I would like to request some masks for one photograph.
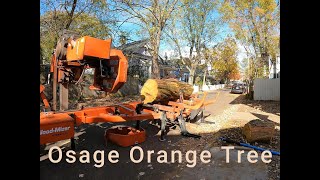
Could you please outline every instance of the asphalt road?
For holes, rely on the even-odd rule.
[[[226,109],[232,106],[232,102],[240,95],[238,94],[234,94],[230,93],[230,89],[221,89],[221,90],[210,92],[208,94],[206,99],[211,100],[211,99],[215,99],[217,95],[218,95],[216,102],[212,104],[207,105],[205,109],[204,114],[206,116],[210,115],[213,116],[221,114]],[[218,91],[219,92],[219,96],[218,93]]]
[[[141,163],[136,164],[131,161],[129,156],[131,147],[126,148],[120,147],[111,143],[105,144],[103,135],[106,129],[114,125],[110,123],[103,123],[86,125],[80,126],[77,130],[78,138],[76,141],[76,148],[77,152],[84,150],[88,150],[90,154],[90,163],[80,163],[78,157],[75,163],[66,163],[66,152],[69,148],[69,143],[61,146],[65,149],[62,150],[63,154],[62,159],[59,163],[52,163],[47,157],[48,150],[44,150],[44,146],[40,148],[40,179],[45,180],[78,179],[91,179],[89,180],[100,179],[169,179],[183,177],[183,179],[198,179],[193,168],[189,168],[184,164],[176,163],[170,163],[171,159],[171,150],[180,150],[185,153],[184,144],[192,143],[193,148],[197,150],[197,140],[176,135],[167,136],[167,140],[163,142],[158,141],[159,136],[157,136],[159,129],[157,126],[149,124],[151,121],[145,121],[141,123],[141,127],[145,129],[147,133],[147,140],[143,143],[138,145],[144,150],[144,157]],[[230,104],[238,95],[229,94],[229,90],[220,90],[220,94],[219,97],[215,103],[207,106],[205,110],[205,116],[213,116],[222,113],[224,109],[225,109],[232,105]],[[96,150],[103,150],[105,155],[105,164],[100,168],[95,167],[95,162],[93,158],[93,155]],[[116,164],[109,163],[107,155],[111,150],[115,150],[119,152],[119,160]],[[158,163],[157,160],[158,155],[156,153],[161,150],[165,150],[168,154],[168,159],[169,163]],[[154,150],[155,154],[151,155],[151,162],[147,163],[147,150]],[[209,93],[206,99],[211,99],[216,97],[217,91]],[[179,174],[188,170],[188,176]],[[58,152],[53,153],[53,159],[57,158]],[[127,125],[134,125],[134,123],[124,123]],[[137,158],[137,154],[133,155]],[[200,162],[198,158],[198,163]]]

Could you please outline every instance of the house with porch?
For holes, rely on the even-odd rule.
[[[150,43],[148,39],[136,41],[128,43],[116,48],[123,51],[124,55],[128,58],[128,76],[136,77],[143,81],[151,77],[152,56],[150,52],[151,50]],[[189,75],[189,71],[184,67],[182,67],[178,64],[171,60],[168,60],[167,56],[164,57],[158,56],[159,68],[161,78],[175,78],[181,81],[188,82]]]

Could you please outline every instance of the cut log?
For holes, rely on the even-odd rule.
[[[180,96],[180,92],[184,93],[182,94],[185,99],[191,98],[190,97],[193,92],[193,86],[187,83],[176,80],[176,79],[171,78],[169,79],[148,79],[143,86],[141,90],[141,95],[144,100],[144,103],[148,103],[165,102],[178,100]]]
[[[259,141],[270,142],[270,140],[274,137],[275,131],[275,127],[274,123],[267,121],[265,121],[258,119],[250,121],[251,122],[246,123],[242,130],[243,134],[248,142],[254,142]]]

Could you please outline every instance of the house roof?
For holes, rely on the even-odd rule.
[[[152,60],[152,56],[148,56],[140,53],[134,52],[132,52],[126,55],[130,58],[132,57],[133,58],[144,60]]]
[[[125,52],[136,52],[140,50],[142,48],[146,46],[149,42],[149,40],[148,39],[144,39],[142,40],[136,41],[122,45],[116,48],[119,49]]]
[[[138,59],[145,60],[151,60],[152,58],[152,56],[144,54],[143,51],[144,48],[148,48],[146,46],[148,45],[149,41],[149,39],[145,39],[137,41],[136,41],[122,45],[122,46],[117,47],[117,49],[122,50],[122,51],[126,56]]]
[[[149,48],[147,44],[151,41],[148,39],[144,39],[142,40],[136,41],[122,45],[122,46],[117,47],[117,49],[122,50],[125,55],[129,57],[145,60],[152,60],[152,56],[146,55],[141,52],[141,49],[144,48]],[[160,55],[158,56],[159,64],[160,68],[169,70],[173,70],[178,69],[177,64],[173,62],[170,60],[164,60]],[[188,72],[188,71],[185,67],[181,67],[180,71],[184,72]]]

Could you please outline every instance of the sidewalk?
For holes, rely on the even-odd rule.
[[[224,88],[225,84],[219,84],[215,85],[208,85],[202,86],[204,87],[200,90],[202,91],[199,91],[199,86],[195,86],[195,85],[193,86],[194,90],[193,93],[200,93],[207,92],[211,92],[215,90],[222,89]]]

